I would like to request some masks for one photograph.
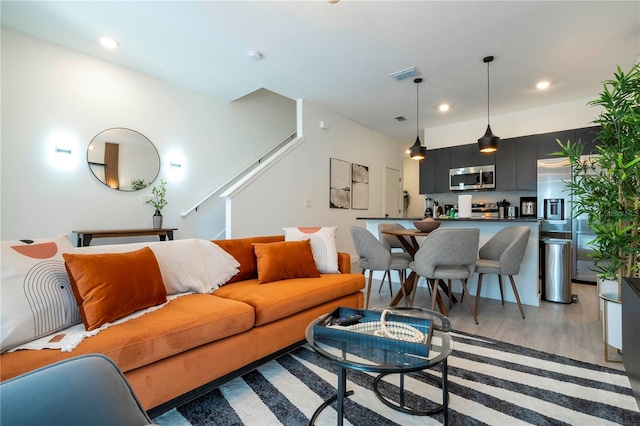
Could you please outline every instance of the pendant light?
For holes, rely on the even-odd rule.
[[[419,136],[419,90],[418,92],[419,84],[424,80],[421,78],[414,79],[414,83],[416,83],[416,132],[417,136],[414,145],[410,149],[410,157],[415,160],[422,160],[425,158],[427,149],[421,142]]]
[[[500,138],[492,133],[489,122],[489,92],[490,94],[489,85],[489,64],[494,60],[494,56],[488,56],[483,59],[483,62],[487,64],[487,120],[488,124],[484,136],[478,139],[478,145],[481,153],[489,153],[497,151],[497,146]]]

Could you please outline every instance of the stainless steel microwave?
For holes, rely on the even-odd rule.
[[[450,175],[449,179],[450,185],[450,190],[454,191],[471,190],[495,189],[495,165],[487,165],[485,166],[476,166],[450,169]]]

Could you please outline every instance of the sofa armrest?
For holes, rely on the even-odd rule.
[[[346,274],[351,273],[351,263],[350,256],[348,253],[338,252],[338,269],[341,273],[345,273]]]

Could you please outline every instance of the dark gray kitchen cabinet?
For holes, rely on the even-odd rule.
[[[481,153],[477,144],[472,144],[473,149],[472,150],[472,161],[471,165],[475,166],[496,165],[496,153]],[[500,148],[500,142],[498,145],[498,151]]]
[[[593,126],[591,127],[581,128],[575,130],[575,142],[580,141],[583,145],[583,155],[594,154],[598,153],[595,147],[596,143],[595,138],[597,134],[601,129],[601,126]]]
[[[434,150],[428,150],[425,159],[421,160],[419,166],[419,194],[430,194],[435,193],[435,157]]]
[[[456,168],[473,166],[473,145],[468,144],[464,145],[455,146],[448,148],[450,152],[450,168]],[[477,145],[475,147],[477,150]]]
[[[428,150],[425,159],[420,162],[419,169],[419,190],[420,194],[444,193],[449,192],[450,148],[439,148],[441,149]]]
[[[448,148],[450,151],[450,168],[454,168],[476,166],[494,165],[496,161],[495,153],[481,153],[476,143],[463,145]]]
[[[516,182],[517,190],[526,190],[537,191],[537,165],[536,158],[538,150],[538,135],[532,135],[515,138],[514,139],[516,146]]]
[[[538,135],[538,145],[537,158],[541,159],[550,158],[554,158],[551,153],[559,151],[561,149],[557,142],[559,139],[564,145],[568,141],[575,142],[575,129],[568,130],[548,133]]]
[[[443,149],[434,150],[434,159],[435,163],[434,168],[435,176],[434,178],[435,184],[434,193],[445,193],[450,191],[449,173],[450,165],[450,149],[441,148]]]
[[[509,191],[517,189],[516,182],[516,145],[512,139],[504,139],[499,142],[498,150],[495,154],[496,176],[496,191]]]
[[[534,135],[520,137],[501,140],[495,155],[496,161],[496,191],[513,191],[520,190],[535,191],[537,188],[537,136]]]

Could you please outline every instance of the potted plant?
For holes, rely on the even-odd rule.
[[[573,210],[574,215],[587,214],[595,236],[591,244],[594,250],[593,257],[598,278],[617,281],[617,294],[599,295],[603,300],[616,302],[620,305],[622,277],[640,274],[640,246],[639,242],[640,210],[640,63],[635,65],[627,74],[618,67],[613,79],[604,82],[604,88],[599,97],[588,104],[601,107],[603,111],[594,122],[602,127],[595,139],[595,155],[590,156],[586,161],[582,158],[583,146],[581,141],[564,145],[558,140],[562,151],[555,154],[569,157],[572,167],[573,180],[565,184],[574,193]],[[605,334],[607,329],[607,319],[605,315]]]
[[[153,217],[153,229],[161,229],[162,227],[163,215],[162,217],[161,211],[168,203],[165,197],[166,195],[166,181],[162,178],[158,187],[153,186],[152,190],[153,198],[146,201],[147,204],[151,204],[155,209],[155,213]]]

